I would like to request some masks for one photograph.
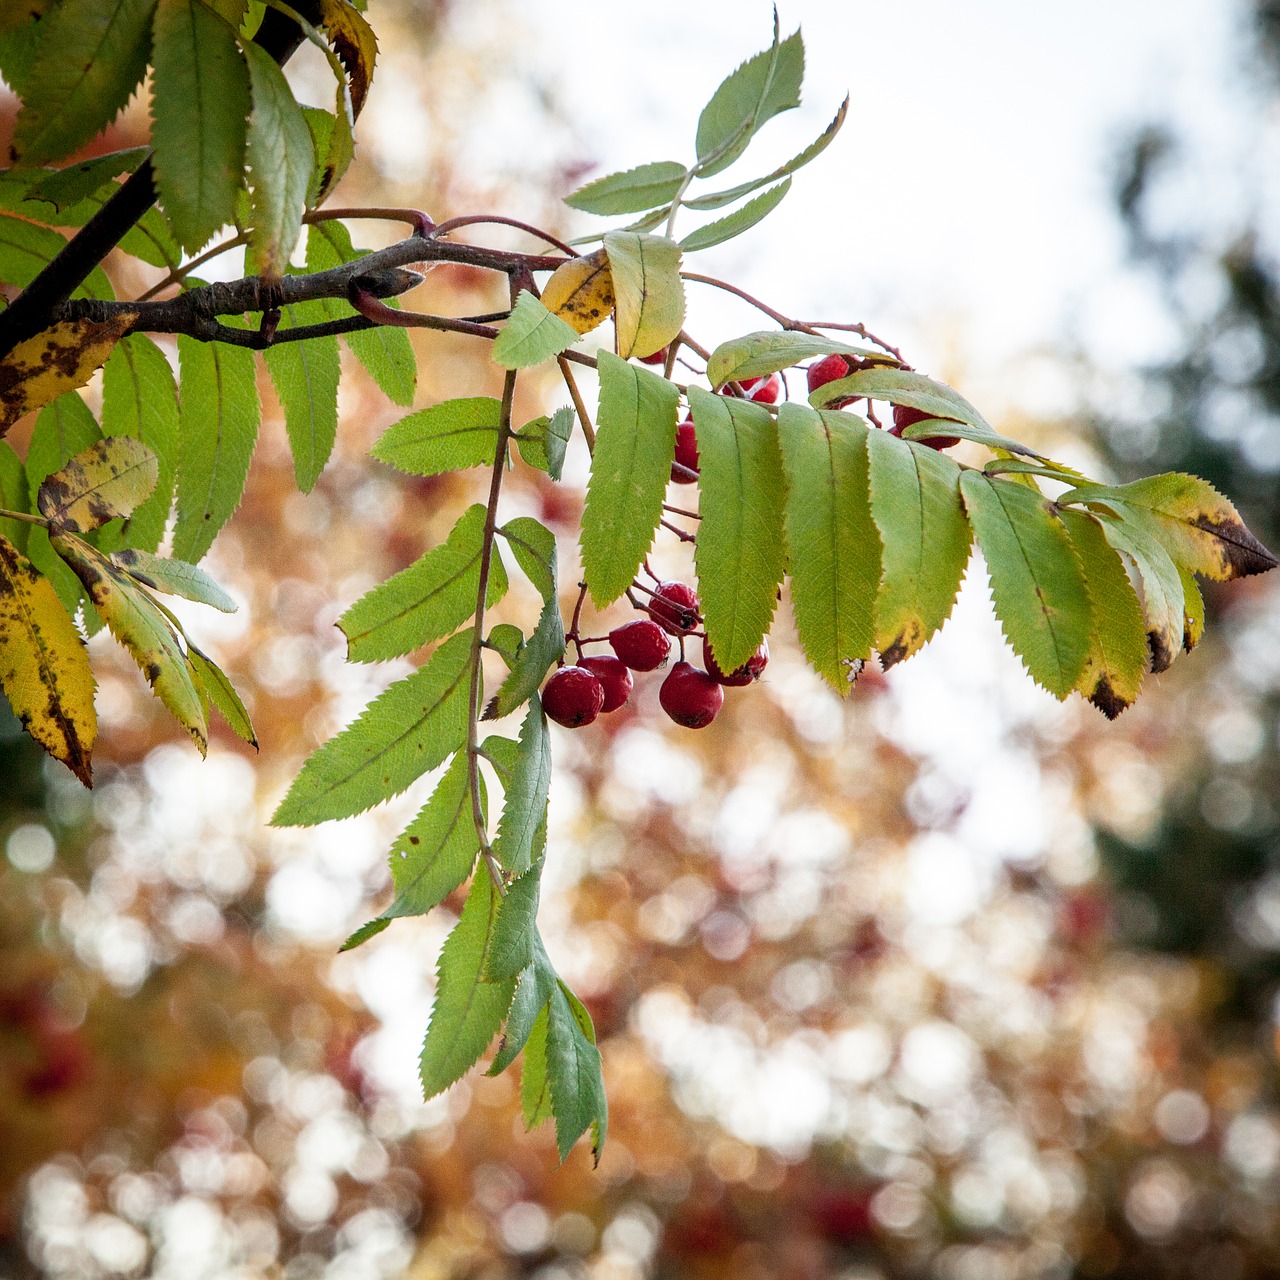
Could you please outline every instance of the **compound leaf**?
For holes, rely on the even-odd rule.
[[[408,415],[389,427],[372,449],[372,456],[410,474],[429,476],[467,467],[493,464],[496,455],[498,432],[501,425],[501,402],[490,397],[452,399]]]
[[[685,310],[683,283],[680,277],[681,248],[670,240],[650,235],[619,231],[604,235],[604,250],[608,258],[615,299],[615,324],[618,354],[623,358],[648,356],[668,345],[681,331]]]

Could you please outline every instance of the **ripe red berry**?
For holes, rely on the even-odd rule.
[[[782,381],[779,373],[775,372],[765,377],[752,377],[739,380],[739,384],[750,400],[759,403],[772,404],[778,402],[782,389]]]
[[[601,655],[581,658],[578,665],[595,675],[604,688],[604,700],[600,710],[605,713],[615,711],[626,703],[633,689],[633,680],[630,670],[619,658],[609,655]]]
[[[659,583],[646,608],[651,617],[671,634],[685,634],[698,627],[700,603],[696,594],[690,586],[677,581],[665,581]]]
[[[638,357],[643,364],[654,366],[665,365],[668,353],[668,347],[664,347],[650,355]]]
[[[556,670],[542,690],[543,709],[550,718],[569,728],[582,727],[594,721],[602,709],[605,699],[605,687],[596,674],[579,666],[566,666]]]
[[[693,484],[697,482],[697,476],[699,460],[694,423],[691,419],[686,419],[677,427],[675,450],[671,476],[672,481],[679,484]]]
[[[662,684],[660,691],[660,703],[670,718],[678,724],[690,728],[701,728],[711,723],[723,704],[723,689],[708,673],[682,660],[674,665]]]
[[[769,660],[768,639],[764,639],[754,654],[743,664],[727,674],[717,664],[710,646],[704,639],[703,656],[707,672],[718,684],[734,687],[741,687],[751,684],[760,677]]]
[[[645,618],[621,625],[610,632],[608,639],[618,658],[630,669],[636,671],[652,671],[664,665],[668,658],[671,643],[666,630],[655,622]]]
[[[812,365],[807,370],[806,377],[809,394],[828,383],[845,377],[854,371],[853,364],[848,357],[838,354],[832,354]],[[839,409],[854,401],[858,397],[842,397],[828,403],[825,407],[831,409]]]
[[[926,411],[899,404],[893,404],[893,426],[889,429],[892,434],[900,436],[905,428],[919,422],[930,419],[937,416]],[[939,450],[947,449],[959,443],[961,437],[946,435],[923,437],[914,442]]]

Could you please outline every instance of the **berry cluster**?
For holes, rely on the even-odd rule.
[[[767,640],[744,665],[727,673],[720,668],[700,626],[699,598],[690,586],[678,581],[664,581],[657,584],[643,610],[650,616],[617,626],[605,638],[613,650],[613,655],[581,656],[582,645],[594,642],[570,636],[580,651],[577,665],[561,666],[545,684],[541,697],[546,715],[566,727],[575,728],[592,723],[599,714],[616,710],[627,701],[634,687],[632,671],[647,672],[662,668],[669,660],[672,634],[678,638],[681,656],[664,678],[659,695],[660,705],[674,722],[688,728],[701,728],[711,723],[724,703],[724,687],[744,687],[760,677],[768,661]],[[689,637],[702,637],[705,669],[696,667],[684,659],[684,643]]]

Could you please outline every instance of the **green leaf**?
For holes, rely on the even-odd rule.
[[[612,277],[615,297],[615,324],[618,354],[623,358],[648,356],[668,345],[681,332],[685,310],[683,283],[680,277],[681,249],[669,239],[617,230],[603,237]]]
[[[535,963],[536,918],[540,899],[540,887],[543,864],[540,859],[509,885],[500,908],[488,959],[487,976],[491,982],[518,977]],[[510,1038],[510,1019],[509,1015],[507,1033]],[[526,986],[522,977],[520,987]]]
[[[508,369],[524,368],[538,364],[558,354],[574,344],[579,336],[576,330],[564,320],[554,315],[528,290],[522,290],[517,298],[507,323],[493,344],[490,355],[496,364]]]
[[[25,21],[25,14],[19,18],[20,24],[0,30],[0,75],[11,89],[21,98],[28,92],[38,50],[42,23],[38,21]],[[8,21],[11,14],[0,11],[0,23]]]
[[[155,455],[141,442],[126,436],[112,436],[95,442],[75,455],[41,482],[35,500],[40,513],[66,530],[81,533],[96,529],[111,520],[127,516],[154,488],[159,467]]]
[[[1076,688],[1109,719],[1114,719],[1137,699],[1148,657],[1143,612],[1119,555],[1108,543],[1101,523],[1086,512],[1065,508],[1058,512],[1083,570],[1091,607],[1090,650]]]
[[[151,597],[105,557],[74,535],[52,535],[51,545],[79,577],[104,622],[136,662],[160,700],[187,732],[203,756],[207,749],[207,721],[201,693],[193,681],[184,650],[173,625]]]
[[[889,356],[839,340],[822,338],[798,332],[762,330],[720,344],[712,353],[707,365],[707,376],[713,387],[719,387],[730,381],[767,375],[790,367],[805,359],[832,354],[845,354],[855,358],[887,360]]]
[[[593,1130],[592,1149],[594,1158],[598,1162],[607,1131],[607,1107],[600,1055],[595,1045],[589,1017],[585,1009],[563,982],[558,982],[548,1005],[547,1075],[556,1127],[557,1148],[563,1162],[579,1137],[589,1128]]]
[[[198,562],[240,503],[257,437],[260,413],[253,354],[250,350],[214,342],[206,343],[179,334],[178,343],[180,374],[179,462],[177,474],[177,519],[173,539],[174,556],[192,563]]]
[[[269,348],[263,353],[276,393],[283,407],[297,485],[302,492],[309,493],[326,465],[336,440],[337,422],[337,395],[340,371],[338,342],[335,336],[323,336],[299,341],[284,342]],[[311,322],[300,307],[285,307],[284,329]]]
[[[469,628],[442,644],[423,668],[395,683],[375,699],[353,723],[310,755],[270,822],[277,826],[306,826],[359,813],[405,790],[414,780],[440,764],[466,741],[467,729],[472,632]]]
[[[485,708],[481,719],[486,721],[504,717],[528,700],[540,686],[548,670],[563,654],[565,646],[564,626],[557,600],[553,597],[547,600],[534,631],[525,645],[519,650],[509,674]]]
[[[175,382],[169,362],[154,342],[143,334],[134,334],[117,343],[105,366],[103,376],[102,419],[109,434],[130,436],[141,441],[156,455],[159,476],[151,496],[134,510],[122,529],[119,542],[146,551],[154,551],[160,544],[173,500],[179,429],[179,413]]]
[[[555,538],[551,531],[531,517],[516,517],[498,530],[510,546],[520,567],[542,596],[545,602],[554,600],[557,593],[557,562]]]
[[[407,473],[426,476],[478,465],[492,466],[496,455],[498,433],[501,425],[501,401],[490,397],[476,397],[449,400],[406,416],[388,428],[372,449],[372,456]]]
[[[852,396],[860,396],[902,404],[969,427],[977,434],[965,437],[998,444],[1002,447],[1025,453],[1030,452],[1015,442],[1005,442],[969,402],[948,386],[920,374],[896,368],[883,367],[859,371],[824,385],[809,395],[810,403],[819,408],[836,399]]]
[[[518,627],[508,623],[500,623],[492,628],[485,642],[487,646],[502,656],[509,669],[513,666],[519,653],[524,645],[524,635]]]
[[[427,914],[469,877],[481,849],[474,819],[474,809],[467,752],[460,749],[427,802],[393,844],[389,857],[396,897],[384,915],[388,918]],[[487,811],[487,799],[481,778],[479,807],[483,817]]]
[[[548,1077],[547,1051],[549,1010],[545,1004],[536,1017],[525,1043],[520,1093],[523,1118],[528,1131],[532,1131],[551,1117],[552,1108]]]
[[[811,665],[839,694],[846,694],[870,652],[873,634],[873,606],[880,574],[880,541],[869,510],[865,423],[851,415],[821,414],[795,402],[781,405],[776,426],[786,480],[785,537],[793,610],[802,647]]]
[[[875,601],[873,642],[886,669],[921,649],[950,616],[969,557],[971,532],[959,492],[960,467],[951,459],[928,447],[899,440],[886,431],[870,430],[865,433],[869,459],[870,511],[883,546],[880,582]]]
[[[500,865],[509,873],[522,876],[532,863],[537,831],[545,823],[551,774],[552,757],[546,719],[537,695],[532,695],[518,741],[519,748],[505,792],[504,806],[493,851]]]
[[[7,441],[0,441],[0,508],[26,513],[30,511],[30,492],[23,463]],[[20,553],[25,551],[31,526],[24,522],[0,518],[0,537],[4,537]]]
[[[849,98],[846,97],[833,120],[816,140],[796,156],[766,176],[744,183],[727,190],[681,201],[685,207],[697,210],[711,210],[722,207],[794,173],[820,155],[834,139],[844,122],[848,112]]]
[[[79,148],[112,121],[144,78],[150,50],[149,28],[156,0],[62,0],[41,20],[35,59],[14,129],[13,155],[25,165],[37,165],[64,157]]]
[[[408,407],[413,402],[416,379],[416,363],[408,331],[395,326],[380,325],[344,335],[348,347],[385,394],[395,403]],[[309,225],[307,237],[306,266],[308,273],[326,270],[363,257],[367,251],[355,249],[345,226],[335,219]],[[345,318],[357,314],[347,302],[333,300],[327,304],[331,319]],[[387,299],[387,305],[397,307],[395,299]]]
[[[1206,621],[1205,602],[1192,572],[1179,565],[1179,572],[1184,592],[1184,628],[1183,647],[1186,652],[1191,652],[1199,643],[1203,635]]]
[[[259,745],[249,714],[237,692],[224,672],[188,639],[186,647],[188,660],[198,680],[214,706],[235,734],[256,750]]]
[[[66,239],[53,229],[5,215],[0,215],[0,282],[24,289],[66,246]],[[94,267],[83,284],[72,293],[73,298],[87,297],[102,300],[114,300],[115,294],[101,267]]]
[[[439,962],[436,998],[420,1061],[424,1097],[431,1098],[458,1080],[475,1064],[499,1030],[513,997],[514,982],[488,983],[484,976],[500,899],[487,873],[475,877],[458,923],[443,946]]]
[[[701,114],[697,129],[698,177],[709,177],[725,169],[741,155],[755,134],[770,119],[779,113],[799,106],[804,69],[804,52],[799,30],[780,43],[775,19],[774,43],[771,48],[746,61],[721,84]]]
[[[249,76],[232,27],[198,0],[159,0],[155,13],[152,112],[155,179],[161,202],[182,247],[190,252],[201,247],[220,227],[234,220],[237,193],[242,187],[247,122],[251,101]]]
[[[150,153],[150,147],[135,147],[107,153],[52,171],[42,171],[26,192],[26,200],[49,203],[60,215],[106,187],[113,193],[117,186],[111,180],[122,173],[132,173]],[[149,0],[149,8],[155,1]]]
[[[554,482],[560,480],[568,441],[572,433],[575,412],[569,407],[562,407],[554,412],[550,417],[542,416],[527,423],[521,428],[516,439],[521,458],[529,465],[546,472]]]
[[[1078,683],[1090,651],[1091,611],[1085,580],[1064,526],[1045,497],[1021,485],[968,470],[961,475],[961,492],[989,573],[995,610],[1010,644],[1035,680],[1060,699],[1065,699]]]
[[[346,939],[338,949],[340,954],[354,949],[362,945],[388,928],[391,923],[391,919],[384,917],[379,917],[361,926]]]
[[[596,605],[601,608],[619,597],[628,588],[649,549],[660,520],[674,452],[679,394],[673,383],[602,350],[598,358],[600,393],[597,440],[582,521],[581,540],[584,575]]]
[[[682,239],[680,243],[682,249],[691,252],[707,248],[729,240],[746,231],[764,219],[782,200],[790,190],[791,178],[786,178],[776,186],[725,217],[704,225]]]
[[[565,198],[565,203],[578,210],[599,215],[612,215],[645,211],[656,205],[670,202],[682,185],[687,172],[684,166],[676,162],[652,162],[627,171],[610,174],[586,184]]]
[[[348,660],[358,662],[385,660],[400,656],[451,633],[475,612],[483,547],[486,508],[476,503],[461,516],[444,544],[428,552],[415,563],[367,593],[344,613],[337,623],[348,640]],[[503,597],[508,584],[500,559],[492,557],[487,597],[490,608]]]
[[[1144,518],[1147,514],[1129,507],[1122,512],[1097,511],[1108,542],[1130,559],[1141,588],[1142,606],[1147,628],[1146,638],[1153,673],[1158,674],[1170,666],[1184,642],[1186,627],[1185,593],[1179,569],[1160,540]]]
[[[252,261],[259,275],[281,276],[297,243],[315,159],[311,134],[301,110],[277,62],[254,42],[245,40],[242,46],[250,77],[253,107],[248,126],[247,157],[252,194],[253,232],[250,244]]]
[[[130,576],[153,590],[205,604],[226,613],[235,613],[238,607],[233,600],[211,576],[197,566],[175,559],[159,557],[137,549],[127,548],[110,553],[112,562]]]
[[[701,605],[709,643],[722,670],[733,671],[755,652],[770,625],[784,571],[783,515],[784,487],[777,426],[765,407],[747,401],[731,400],[691,386],[688,394],[695,425],[700,464],[700,513],[695,555]]]
[[[530,925],[535,959],[519,975],[511,1005],[508,1012],[499,1049],[486,1074],[493,1077],[507,1069],[529,1042],[539,1017],[546,1008],[556,978],[547,961],[535,923]],[[491,974],[494,968],[504,927],[502,912],[508,909],[504,901],[490,954],[489,967]],[[534,1050],[541,1053],[541,1070],[545,1084],[545,1026],[541,1050]],[[538,867],[532,869],[523,880],[535,877]]]
[[[1213,580],[1225,580],[1265,572],[1277,566],[1277,559],[1245,526],[1234,506],[1205,480],[1181,472],[1147,477],[1122,486],[1083,485],[1062,495],[1060,503],[1104,503],[1114,510],[1120,510],[1118,504],[1147,513],[1151,528],[1178,565]]]

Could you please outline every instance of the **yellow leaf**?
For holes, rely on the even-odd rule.
[[[618,353],[622,358],[650,356],[670,343],[680,333],[684,317],[684,295],[680,272],[681,250],[675,243],[662,237],[626,232],[615,232],[604,235],[604,247],[609,261],[615,297]]]
[[[360,12],[345,0],[321,0],[321,23],[348,74],[353,116],[359,116],[373,75],[377,52],[377,40],[374,32]]]
[[[614,307],[614,289],[607,255],[603,249],[572,260],[558,267],[547,282],[542,295],[542,301],[549,311],[568,322],[581,335],[591,331],[607,319]]]
[[[0,436],[4,435],[20,417],[51,402],[64,393],[84,385],[98,367],[104,364],[118,340],[124,335],[137,317],[135,311],[124,311],[101,323],[85,320],[61,322],[17,345],[0,364]]]
[[[0,536],[0,680],[14,712],[28,733],[50,754],[67,765],[86,786],[91,785],[91,753],[97,729],[93,699],[95,686],[84,641],[49,583],[8,540]]]
[[[79,577],[105,623],[137,663],[160,700],[179,721],[203,755],[207,748],[207,719],[202,691],[196,688],[184,649],[173,627],[152,597],[93,547],[71,534],[52,534],[51,545]]]
[[[43,481],[37,495],[37,507],[45,517],[71,532],[84,532],[98,528],[112,519],[128,516],[154,489],[158,476],[158,461],[155,454],[142,442],[131,437],[114,436],[100,440],[79,453]]]

